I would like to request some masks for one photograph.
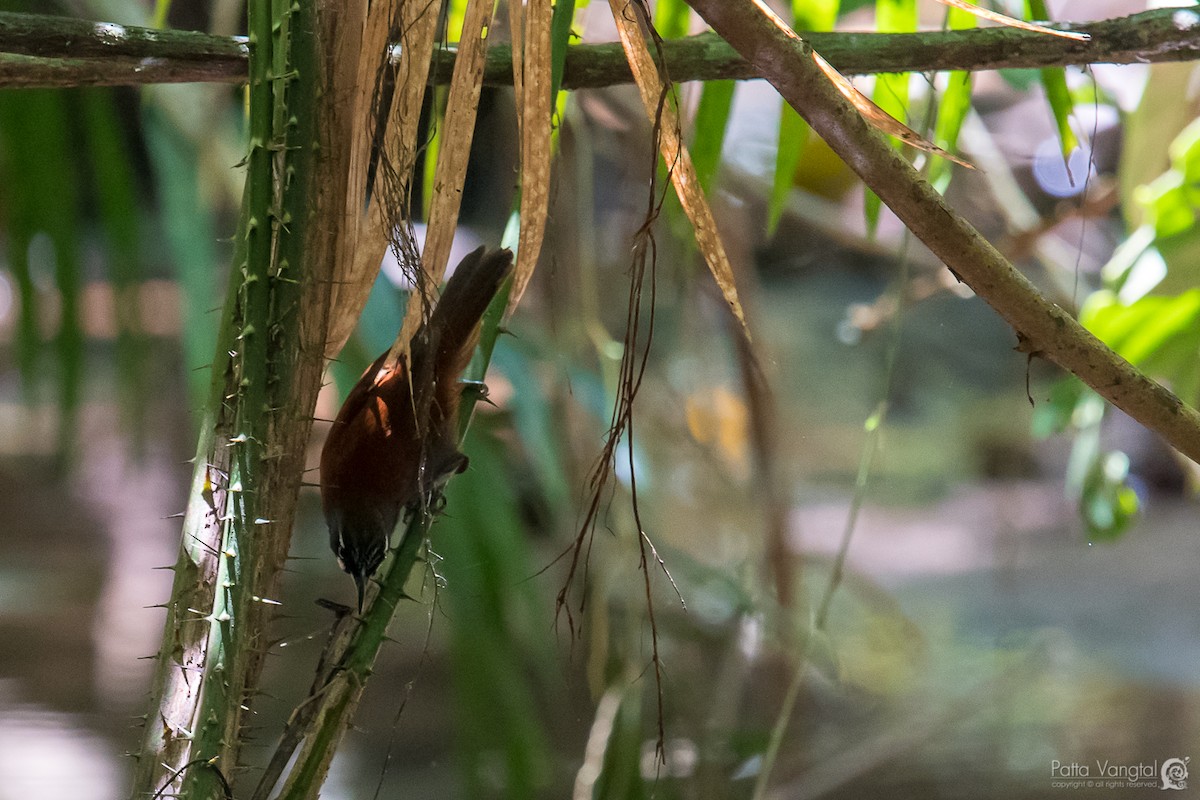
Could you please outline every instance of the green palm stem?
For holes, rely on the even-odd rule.
[[[244,715],[262,670],[264,636],[287,551],[320,373],[324,337],[328,263],[315,258],[305,261],[310,174],[315,146],[314,100],[318,79],[314,32],[315,11],[307,4],[292,6],[281,0],[254,0],[249,8],[251,37],[250,140],[246,183],[231,275],[198,447],[191,493],[154,686],[153,701],[134,783],[134,797],[148,796],[167,786],[195,798],[222,797],[228,775],[237,765]]]

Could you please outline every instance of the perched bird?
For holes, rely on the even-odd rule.
[[[459,378],[470,361],[478,339],[482,315],[512,269],[513,254],[507,249],[488,251],[481,247],[465,257],[455,270],[428,319],[412,337],[408,355],[390,362],[386,351],[364,373],[348,395],[331,428],[323,448],[320,465],[322,501],[332,549],[344,571],[354,577],[360,612],[368,581],[384,559],[392,533],[404,510],[424,512],[435,506],[447,478],[467,468],[467,457],[458,451],[459,433],[458,414],[462,390]]]

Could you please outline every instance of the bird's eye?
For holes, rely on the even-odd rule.
[[[337,538],[337,544],[334,550],[339,566],[343,571],[348,571],[345,565],[348,554],[347,551],[347,544],[344,536],[344,532],[339,527]]]

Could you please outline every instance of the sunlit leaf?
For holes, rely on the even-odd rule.
[[[878,75],[875,80],[875,87],[871,98],[878,109],[895,120],[903,121],[907,118],[910,99],[910,73],[886,73]],[[917,5],[915,0],[877,0],[875,14],[876,30],[881,33],[908,33],[916,30],[918,21]]]
[[[469,0],[449,0],[446,4],[446,34],[449,42],[460,42]]]
[[[785,101],[781,109],[780,128],[773,182],[768,204],[768,235],[774,232],[782,215],[788,197],[795,182],[795,175],[801,156],[810,133],[810,129],[806,122]]]
[[[804,29],[812,31],[831,31],[836,23],[841,6],[840,0],[792,0],[791,7],[794,22],[797,29]]]
[[[1127,483],[1129,472],[1129,458],[1124,452],[1111,451],[1096,459],[1085,481],[1080,499],[1080,509],[1088,531],[1089,538],[1096,541],[1112,541],[1120,537],[1130,526],[1139,511],[1139,500],[1137,494]]]
[[[970,72],[949,72],[946,76],[946,86],[939,96],[933,142],[947,151],[954,151],[957,147],[958,137],[963,123],[971,107],[972,77]],[[930,162],[927,178],[938,190],[944,192],[951,175],[951,169],[945,161],[936,159]],[[947,13],[947,28],[954,30],[968,29],[976,26],[976,17],[952,6]]]
[[[1042,83],[1054,117],[1064,158],[1070,154],[1079,144],[1070,124],[1070,119],[1074,106],[1067,86],[1064,68],[1050,67],[1041,70]]]
[[[871,101],[877,112],[864,111],[866,96],[859,93],[847,80],[842,93],[851,98],[864,116],[872,113],[881,120],[885,118],[899,122],[906,119],[909,105],[909,89],[910,73],[886,73],[876,76],[874,89]],[[876,30],[881,33],[905,33],[915,31],[918,19],[916,0],[877,0],[875,6]],[[881,201],[873,191],[868,190],[864,195],[866,227],[869,235],[873,236],[877,228],[882,208]],[[894,146],[900,147],[903,142],[893,142]],[[852,94],[863,98],[856,102]]]
[[[171,4],[171,0],[155,0],[155,7],[152,25],[156,28],[165,28],[167,25],[167,20],[170,12]]]
[[[664,39],[682,38],[688,34],[691,9],[684,0],[656,0],[654,12],[654,26]]]
[[[1194,290],[1175,297],[1148,296],[1130,305],[1122,305],[1108,292],[1096,292],[1080,317],[1091,331],[1133,363],[1140,364],[1159,351],[1174,337],[1186,336],[1200,344],[1200,328],[1195,324],[1200,317],[1200,290]]]
[[[1200,119],[1196,119],[1177,135],[1170,145],[1168,151],[1173,168],[1183,174],[1185,181],[1189,184],[1195,184],[1200,183]]]
[[[946,151],[951,151],[956,148],[959,134],[963,123],[971,107],[972,75],[968,72],[953,72],[948,75],[946,89],[941,95],[934,135],[934,143]],[[951,171],[948,162],[937,159],[930,162],[928,180],[940,191],[944,191],[949,180]]]
[[[1188,201],[1183,174],[1172,169],[1151,182],[1135,190],[1134,198],[1149,213],[1149,222],[1153,225],[1156,235],[1161,238],[1169,237],[1185,232],[1193,226],[1196,216],[1196,207]]]
[[[430,104],[429,113],[432,122],[429,134],[424,143],[424,151],[422,156],[421,193],[421,207],[427,211],[431,208],[434,191],[441,138],[441,134],[444,124],[445,97],[447,91],[445,87],[434,87],[428,96]]]
[[[1075,409],[1085,389],[1084,383],[1072,376],[1056,382],[1051,388],[1049,398],[1045,400],[1039,399],[1034,408],[1031,426],[1034,437],[1043,438],[1064,433],[1070,427]]]
[[[1156,377],[1167,381],[1184,400],[1194,401],[1200,388],[1200,372],[1197,368],[1197,355],[1200,351],[1200,290],[1192,290],[1176,296],[1148,295],[1131,304],[1122,304],[1108,291],[1097,292],[1089,300],[1081,314],[1081,321],[1099,338],[1128,360]]]
[[[554,5],[551,23],[551,63],[552,67],[551,82],[551,91],[557,98],[562,82],[566,57],[572,34],[572,26],[576,4],[573,0],[557,0]]]
[[[1152,225],[1144,224],[1133,231],[1119,244],[1100,271],[1104,287],[1118,294],[1123,303],[1131,303],[1141,298],[1158,286],[1166,275],[1166,266],[1161,255],[1154,246],[1156,233]]]
[[[706,192],[711,189],[712,181],[720,164],[722,150],[736,85],[735,81],[707,81],[703,87],[695,118],[695,132],[691,148],[692,158],[700,185]]]
[[[773,234],[781,217],[791,190],[795,183],[797,170],[810,133],[810,128],[789,104],[781,100],[781,113],[772,188],[769,196],[767,228],[769,234]],[[836,0],[792,0],[792,29],[797,30],[824,31],[831,30],[836,22],[840,2]]]
[[[1048,67],[1040,70],[1042,84],[1054,117],[1062,151],[1065,160],[1078,145],[1076,136],[1070,125],[1070,117],[1074,106],[1066,82],[1065,71],[1062,67]],[[1050,19],[1044,0],[1026,0],[1027,15],[1032,19]]]
[[[1156,235],[1160,238],[1175,236],[1187,232],[1194,226],[1197,213],[1200,208],[1200,118],[1186,127],[1171,144],[1169,149],[1171,168],[1150,183],[1136,188],[1133,198],[1147,211],[1149,223],[1153,225]]]

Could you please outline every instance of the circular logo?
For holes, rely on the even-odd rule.
[[[1187,785],[1188,770],[1187,765],[1191,758],[1171,758],[1162,763],[1160,775],[1162,782],[1161,789],[1165,790],[1169,789],[1180,790],[1186,789]]]

